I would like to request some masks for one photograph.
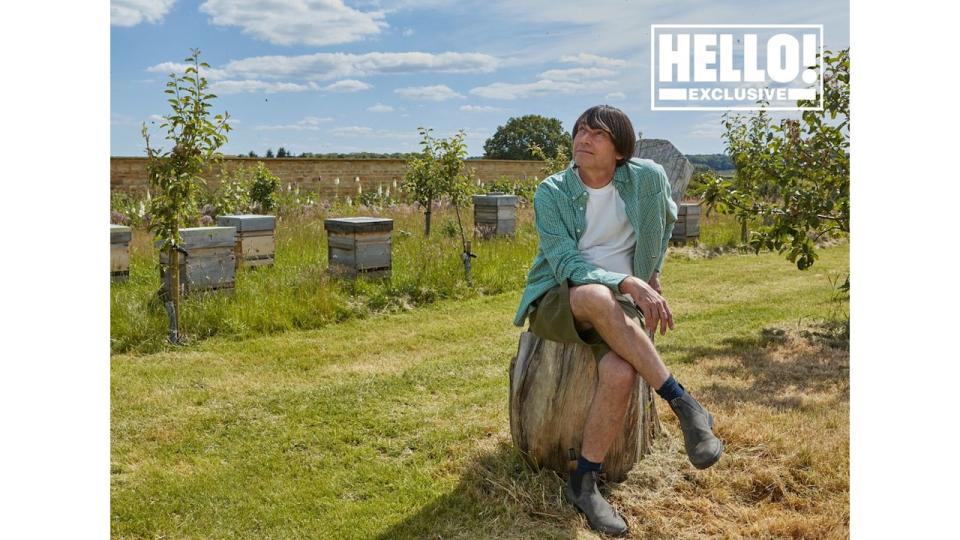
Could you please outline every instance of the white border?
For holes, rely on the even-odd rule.
[[[822,111],[824,95],[823,83],[824,71],[824,24],[818,24],[681,24],[651,24],[650,71],[650,101],[651,111],[755,111],[759,110],[774,111]],[[819,82],[819,107],[760,107],[756,106],[744,107],[704,107],[700,106],[680,107],[657,107],[655,96],[655,66],[656,32],[657,28],[762,28],[766,29],[775,28],[804,28],[819,29],[819,69],[820,73]]]

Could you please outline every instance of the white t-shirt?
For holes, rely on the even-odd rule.
[[[606,186],[597,189],[584,185],[588,195],[585,213],[586,227],[577,245],[583,258],[591,264],[608,271],[632,275],[633,271],[632,265],[635,247],[635,233],[626,214],[625,205],[612,180]],[[616,295],[625,298],[630,298],[629,295]]]

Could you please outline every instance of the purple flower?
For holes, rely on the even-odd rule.
[[[115,211],[111,211],[111,224],[122,225],[128,225],[130,220],[126,215],[118,211],[113,210]]]

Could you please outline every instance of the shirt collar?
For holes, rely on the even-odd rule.
[[[571,197],[576,198],[587,192],[585,186],[579,175],[578,168],[574,160],[571,160],[568,166],[567,173],[576,181],[568,182],[571,192]],[[614,176],[612,181],[615,185],[628,183],[631,178],[629,171],[629,167],[628,162],[620,166],[615,167]]]

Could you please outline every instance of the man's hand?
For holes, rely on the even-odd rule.
[[[664,298],[649,284],[633,276],[629,276],[620,282],[619,289],[621,293],[629,294],[643,314],[645,322],[645,326],[655,332],[659,324],[661,336],[665,334],[668,327],[672,330],[674,326],[671,312]]]

